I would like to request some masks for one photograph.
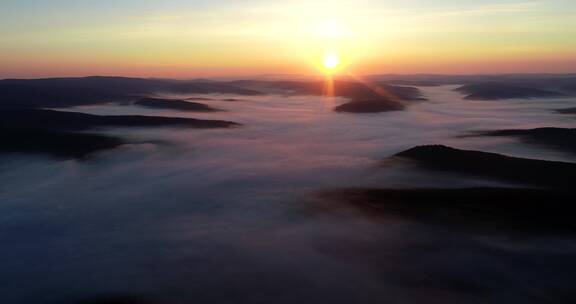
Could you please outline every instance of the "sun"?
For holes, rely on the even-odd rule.
[[[341,64],[341,59],[338,53],[334,51],[328,51],[324,56],[322,60],[322,64],[326,72],[331,72],[337,69]]]

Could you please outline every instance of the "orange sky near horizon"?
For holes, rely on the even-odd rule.
[[[61,77],[108,76],[143,77],[162,77],[180,79],[187,79],[199,77],[231,77],[269,75],[293,75],[314,76],[322,73],[317,68],[311,65],[299,63],[284,66],[274,65],[264,65],[260,67],[228,67],[208,66],[204,67],[175,65],[161,65],[100,63],[95,64],[81,63],[32,63],[28,65],[21,63],[4,65],[0,74],[0,78],[38,78]],[[359,75],[382,74],[495,74],[522,73],[552,73],[565,74],[576,73],[576,58],[557,59],[553,58],[528,58],[511,61],[503,60],[467,62],[445,62],[441,63],[428,61],[404,63],[382,63],[372,64],[366,63],[353,67],[348,67],[347,71]]]
[[[28,0],[8,1],[0,11],[0,78],[24,78],[103,75],[142,77],[166,77],[181,78],[275,74],[294,74],[313,75],[322,73],[321,63],[329,50],[337,50],[342,62],[339,72],[351,72],[357,74],[403,74],[426,73],[449,74],[504,73],[576,73],[576,17],[576,4],[566,0],[537,1],[509,0],[494,1],[414,0],[402,4],[387,0],[279,1],[246,0],[241,2],[229,0],[199,1],[169,0],[162,2],[125,0],[92,2],[85,1],[55,0],[48,5]]]

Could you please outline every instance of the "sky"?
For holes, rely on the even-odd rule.
[[[185,78],[203,76],[226,76],[276,74],[312,74],[322,72],[322,62],[328,56],[339,56],[339,71],[359,74],[420,73],[455,74],[537,72],[562,73],[576,72],[576,3],[572,0],[405,0],[335,0],[331,1],[297,0],[276,1],[250,0],[173,0],[155,1],[133,0],[0,0],[0,78],[106,75]]]

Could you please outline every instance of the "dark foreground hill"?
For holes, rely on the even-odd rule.
[[[517,188],[492,188],[482,187],[460,188],[416,188],[394,189],[373,187],[369,188],[344,188],[331,190],[320,193],[318,205],[322,211],[335,211],[353,209],[362,212],[371,217],[391,217],[400,216],[441,225],[452,225],[475,232],[508,233],[527,233],[535,234],[565,232],[576,233],[576,224],[573,220],[573,215],[576,210],[576,192],[572,188],[576,173],[576,164],[511,157],[493,153],[462,150],[440,145],[415,147],[394,155],[391,160],[408,160],[425,169],[441,171],[462,176],[472,176],[529,185],[534,187],[521,186]]]
[[[211,107],[205,104],[196,102],[174,99],[148,98],[143,98],[133,103],[136,105],[150,108],[159,109],[169,109],[181,111],[196,112],[214,112],[219,110]]]
[[[526,143],[548,147],[561,151],[573,153],[576,153],[576,129],[548,127],[546,128],[525,129],[525,130],[520,129],[485,131],[474,132],[469,136],[484,136],[507,137],[515,137]]]
[[[367,99],[351,101],[335,107],[335,112],[361,113],[374,113],[403,110],[405,106],[401,103],[389,100],[385,98],[380,98],[378,99]]]
[[[412,161],[424,169],[443,171],[461,175],[469,175],[518,183],[551,187],[570,187],[576,178],[576,164],[570,163],[529,159],[506,156],[500,154],[457,149],[441,145],[431,145],[427,146],[419,146],[399,153],[393,156],[393,159],[404,159]]]
[[[106,135],[79,133],[55,130],[37,129],[17,129],[7,128],[0,126],[0,153],[23,153],[44,154],[59,158],[83,158],[93,153],[104,150],[112,149],[127,143],[127,142],[117,137]]]
[[[560,97],[565,96],[563,93],[556,91],[531,87],[520,84],[495,82],[487,82],[483,83],[475,83],[462,86],[456,89],[458,91],[466,95],[465,99],[476,100],[497,100],[504,99],[525,98]]]
[[[573,214],[576,209],[576,193],[566,190],[489,188],[427,189],[389,189],[367,188],[349,188],[325,192],[320,196],[328,205],[322,207],[334,210],[351,207],[364,212],[369,216],[402,216],[421,221],[434,223],[440,225],[453,225],[476,232],[513,233],[519,232],[536,234],[564,232],[576,233],[576,223],[573,219]]]
[[[101,127],[170,127],[197,128],[204,129],[237,127],[239,124],[229,121],[215,120],[207,120],[188,118],[153,116],[129,115],[96,115],[72,112],[68,112],[49,110],[5,110],[0,112],[0,123],[6,127],[17,128],[37,128],[67,130],[83,130]]]
[[[227,128],[236,127],[240,124],[228,121],[152,116],[132,116],[128,115],[104,116],[70,112],[63,112],[51,110],[0,110],[0,153],[9,153],[20,152],[46,154],[52,156],[68,158],[81,158],[98,151],[114,148],[129,142],[114,136],[82,133],[76,132],[98,128],[109,127],[170,127],[204,129]]]
[[[561,109],[555,111],[562,114],[576,114],[576,108],[565,108],[567,109]]]

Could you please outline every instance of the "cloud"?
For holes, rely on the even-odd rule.
[[[449,87],[430,87],[423,89],[430,101],[413,104],[407,111],[365,115],[339,114],[332,111],[334,105],[320,98],[269,96],[244,98],[240,101],[209,101],[214,105],[229,112],[198,114],[110,105],[74,109],[98,114],[114,113],[151,114],[234,120],[244,124],[243,128],[231,130],[177,131],[170,129],[117,129],[108,132],[136,139],[170,141],[170,145],[134,145],[103,153],[95,160],[87,162],[54,162],[39,158],[2,156],[0,163],[0,210],[1,240],[9,242],[9,250],[3,250],[2,275],[9,276],[14,285],[0,286],[4,299],[35,302],[42,295],[48,298],[69,297],[71,283],[79,293],[93,294],[128,291],[148,296],[149,291],[167,298],[203,300],[212,303],[230,303],[231,297],[257,303],[263,297],[278,303],[293,303],[298,299],[316,297],[349,303],[359,294],[368,299],[388,299],[391,292],[405,298],[415,286],[398,284],[395,278],[414,278],[413,262],[435,278],[440,264],[444,274],[494,287],[501,283],[460,270],[480,259],[492,266],[491,273],[503,273],[498,258],[484,253],[487,245],[455,232],[438,232],[435,228],[392,218],[376,223],[354,214],[331,215],[310,213],[305,207],[310,195],[320,190],[343,186],[461,185],[471,181],[418,174],[398,168],[375,171],[374,164],[379,160],[413,146],[432,143],[531,157],[562,160],[568,156],[533,148],[505,138],[454,139],[465,130],[573,125],[573,118],[548,111],[573,104],[572,100],[493,101],[466,101]],[[442,292],[454,296],[460,293],[448,284]],[[409,298],[408,303],[428,303],[429,298]],[[518,292],[518,286],[506,287],[506,292]]]

